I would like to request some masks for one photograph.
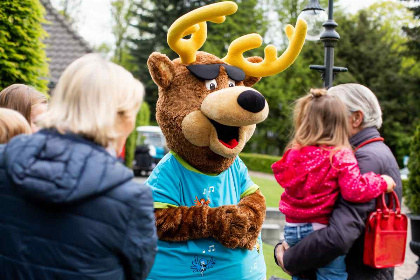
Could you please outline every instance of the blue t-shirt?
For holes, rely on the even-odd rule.
[[[149,280],[176,279],[180,280],[189,279],[246,280],[258,280],[265,279],[266,269],[262,249],[262,242],[259,236],[257,244],[253,250],[239,249],[230,249],[225,247],[213,238],[199,239],[182,242],[174,242],[158,241],[158,251],[153,268],[148,277]],[[241,198],[256,191],[259,187],[250,180],[247,168],[238,156],[232,165],[225,171],[217,175],[204,174],[192,167],[181,158],[172,152],[165,156],[151,174],[146,183],[151,186],[154,194],[155,208],[161,208],[207,204],[211,207],[215,207],[232,204],[237,204]]]

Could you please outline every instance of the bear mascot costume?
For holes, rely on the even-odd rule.
[[[256,124],[265,120],[269,112],[268,105],[263,95],[251,87],[263,77],[279,73],[291,65],[298,55],[304,43],[307,25],[300,19],[295,28],[288,24],[285,31],[289,41],[288,49],[278,58],[276,48],[271,45],[266,47],[264,60],[259,57],[243,58],[243,52],[261,46],[262,38],[257,34],[242,36],[231,43],[227,56],[221,59],[209,53],[197,51],[205,42],[207,34],[206,21],[222,23],[227,15],[235,13],[238,7],[234,2],[226,1],[205,6],[192,11],[177,19],[168,30],[168,44],[180,57],[171,61],[167,56],[157,52],[152,53],[147,61],[150,73],[159,90],[156,113],[156,118],[166,139],[170,152],[161,160],[146,182],[153,189],[156,223],[159,240],[156,261],[148,279],[153,280],[175,279],[179,280],[196,279],[239,280],[245,279],[256,280],[265,279],[265,266],[260,235],[266,209],[264,197],[249,177],[247,168],[238,156],[254,132]],[[183,38],[191,34],[189,39]]]

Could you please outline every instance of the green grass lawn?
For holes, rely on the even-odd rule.
[[[265,260],[267,270],[267,274],[266,275],[267,279],[274,275],[281,278],[287,279],[291,279],[291,277],[287,274],[278,266],[276,264],[274,261],[273,253],[274,247],[268,244],[263,243],[263,252]]]
[[[261,191],[264,195],[266,199],[266,203],[267,207],[274,207],[278,208],[280,197],[284,190],[275,180],[272,180],[253,176],[251,178],[253,182],[259,186]]]

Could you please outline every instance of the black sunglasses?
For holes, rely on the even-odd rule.
[[[191,65],[185,66],[193,75],[199,79],[204,80],[211,80],[217,78],[219,75],[220,70],[220,66],[223,66],[227,73],[228,77],[235,81],[243,81],[245,78],[245,74],[243,70],[237,67],[232,66],[225,64],[202,64],[204,65],[194,64],[196,65]]]

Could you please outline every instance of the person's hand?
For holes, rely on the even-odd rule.
[[[286,270],[284,266],[283,257],[286,250],[290,247],[286,241],[283,241],[281,245],[277,246],[275,252],[275,256],[277,260],[278,265],[283,269],[283,271],[290,275],[292,274]]]
[[[396,184],[394,180],[389,176],[387,175],[381,175],[381,177],[385,180],[387,184],[387,188],[386,192],[389,193],[393,192],[396,186]]]

